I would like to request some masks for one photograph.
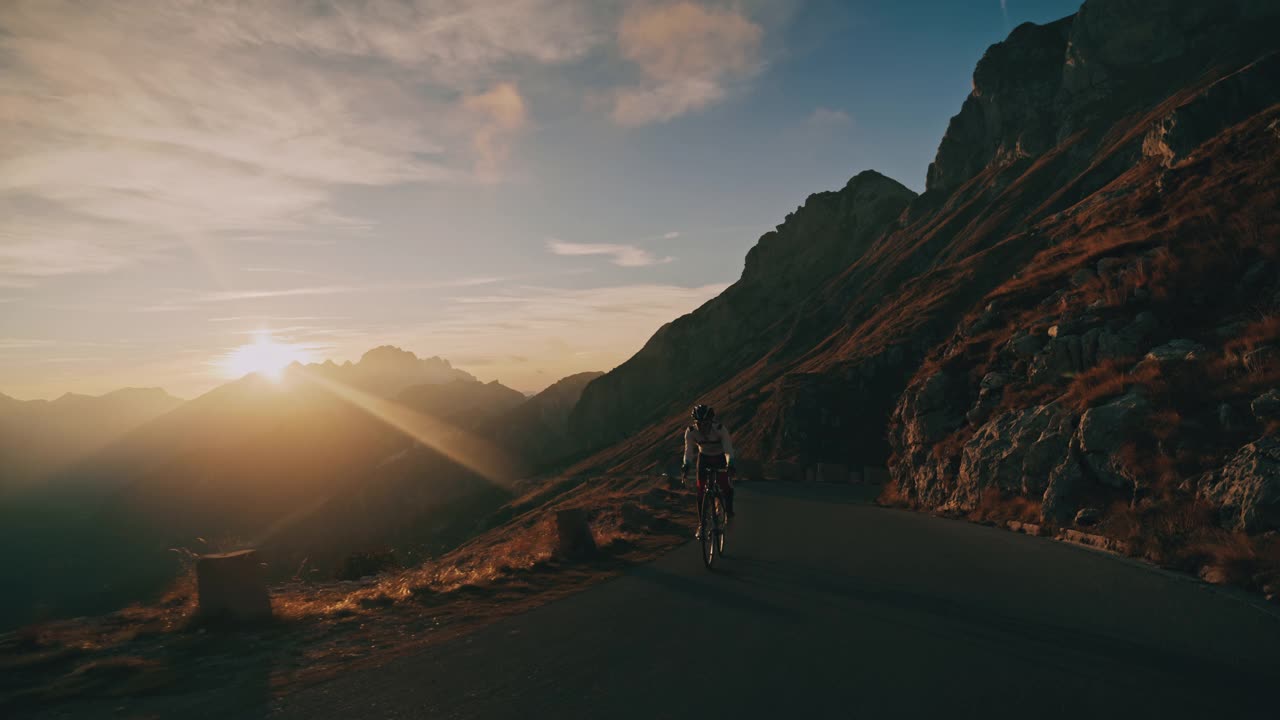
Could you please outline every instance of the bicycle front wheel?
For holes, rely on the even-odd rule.
[[[725,551],[725,543],[728,524],[727,511],[721,498],[716,497],[715,504],[716,552],[718,556],[723,556]]]

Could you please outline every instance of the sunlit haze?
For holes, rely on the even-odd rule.
[[[245,370],[270,373],[294,359],[347,361],[383,343],[444,359],[482,379],[533,392],[573,372],[611,369],[638,350],[659,326],[707,301],[739,276],[746,251],[814,191],[839,188],[859,170],[876,169],[919,191],[945,125],[970,90],[972,67],[985,48],[1023,20],[1048,21],[1075,11],[1075,1],[921,3],[770,0],[675,2],[516,1],[438,3],[385,0],[361,4],[16,1],[0,6],[0,344],[0,392],[24,399],[150,385],[190,398]]]
[[[310,350],[303,346],[280,342],[274,339],[268,331],[262,331],[255,335],[253,341],[234,349],[221,359],[220,364],[226,376],[233,379],[251,373],[257,373],[274,380],[279,380],[285,368],[293,363],[308,363],[314,359]]]

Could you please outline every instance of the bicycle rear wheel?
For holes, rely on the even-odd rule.
[[[701,522],[702,531],[701,540],[702,559],[706,568],[711,569],[715,562],[717,554],[717,538],[719,534],[716,524],[716,517],[713,507],[716,498],[709,496],[704,499]]]

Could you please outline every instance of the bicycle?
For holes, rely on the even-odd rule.
[[[716,559],[724,556],[728,522],[726,506],[720,486],[720,474],[722,473],[727,483],[730,471],[726,468],[712,468],[705,471],[707,478],[702,507],[700,547],[704,564],[707,569],[713,569]]]

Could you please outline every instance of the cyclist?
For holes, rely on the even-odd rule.
[[[706,486],[706,478],[713,470],[728,469],[728,475],[716,473],[725,500],[728,517],[734,518],[734,490],[729,478],[733,473],[733,447],[729,432],[723,425],[716,421],[714,409],[704,404],[694,405],[691,414],[694,422],[684,432],[685,446],[681,471],[682,480],[686,479],[696,452],[697,502],[699,525],[696,537],[701,538],[702,530],[702,508]]]

